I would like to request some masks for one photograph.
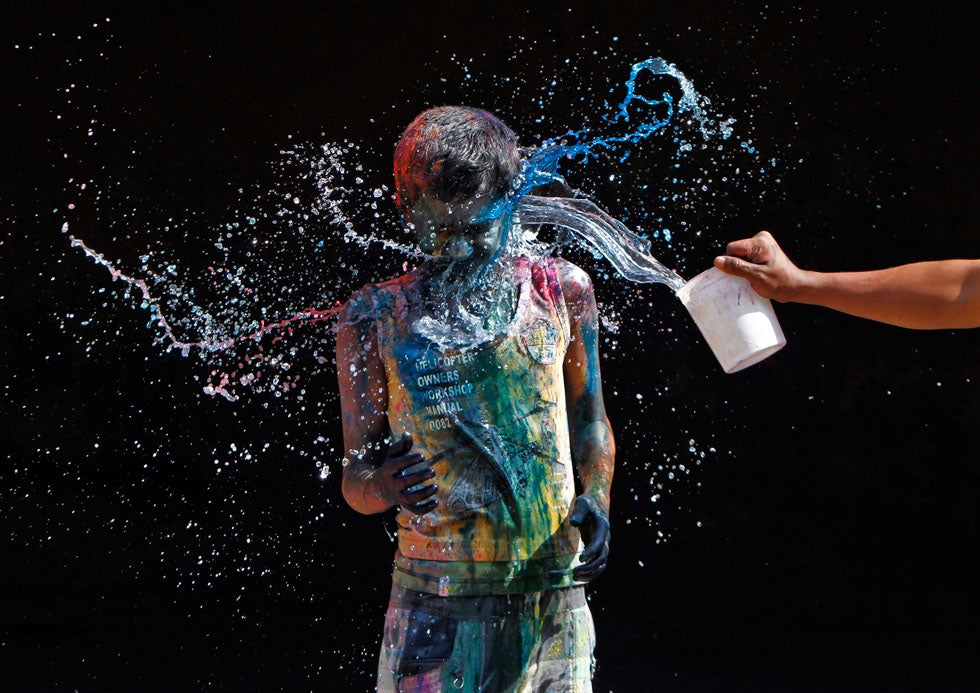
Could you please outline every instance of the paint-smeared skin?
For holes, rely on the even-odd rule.
[[[346,305],[339,317],[336,349],[345,452],[342,488],[345,500],[356,511],[367,514],[383,512],[395,504],[379,495],[370,483],[371,475],[379,465],[386,451],[380,449],[389,432],[386,418],[387,402],[387,389],[382,365],[378,357],[377,337],[373,321],[365,316],[371,314],[358,301],[364,299],[354,296]]]
[[[507,350],[507,343],[474,351],[472,366],[487,363],[479,379],[484,409],[477,417],[474,412],[460,411],[472,438],[480,425],[487,426],[488,440],[497,440],[507,448],[505,457],[517,472],[516,483],[543,490],[525,494],[517,516],[502,502],[482,511],[477,523],[461,515],[454,531],[457,548],[464,553],[472,545],[475,560],[507,561],[534,555],[570,516],[588,541],[594,535],[595,517],[576,517],[573,509],[583,508],[605,518],[608,511],[614,452],[613,438],[603,405],[598,358],[597,313],[590,279],[580,268],[558,259],[550,283],[537,281],[535,290],[563,294],[567,303],[569,343],[553,380],[538,382],[526,363]],[[391,292],[372,289],[376,293],[358,292],[341,318],[338,334],[338,361],[348,461],[344,473],[344,493],[348,503],[361,512],[381,512],[401,502],[379,489],[379,464],[385,460],[385,441],[390,425],[408,430],[408,413],[418,408],[401,383],[411,383],[419,375],[406,366],[419,358],[411,339],[397,339],[388,344],[388,364],[379,353],[376,321],[364,315],[388,313],[384,308]],[[552,481],[539,461],[550,458],[533,438],[523,432],[524,420],[551,408],[564,396],[560,414],[544,416],[562,427],[584,491],[595,502],[570,506],[570,497],[557,505],[545,489]],[[486,464],[479,456],[481,446],[474,446],[475,458],[468,463],[459,453],[452,469],[439,464],[439,483],[446,485],[440,497],[446,500],[468,466]],[[585,554],[596,564],[575,574],[576,579],[589,580],[603,570],[607,550],[607,528],[598,538],[598,547]],[[399,536],[413,536],[414,556],[430,559],[424,546],[427,534],[415,535],[413,528],[425,528],[426,516],[408,520]],[[403,278],[384,285],[403,287],[406,298],[411,302],[411,280]],[[510,370],[508,377],[493,376],[495,357]],[[529,556],[514,555],[515,547],[525,546]],[[559,389],[543,401],[540,396],[554,387]],[[535,275],[540,280],[546,273],[536,264]],[[439,510],[442,516],[456,507]],[[396,326],[396,332],[404,333],[404,326]]]
[[[604,408],[598,350],[598,314],[591,279],[582,269],[560,259],[557,266],[570,318],[570,343],[564,360],[564,375],[572,454],[583,492],[573,506],[570,522],[581,530],[586,545],[581,557],[582,563],[572,572],[577,581],[591,581],[605,570],[609,549],[609,514],[611,485],[614,471],[615,445],[612,429]]]
[[[377,336],[371,308],[365,305],[368,297],[357,293],[345,306],[339,318],[337,337],[337,363],[345,447],[343,482],[343,494],[349,505],[359,512],[367,514],[382,512],[398,504],[415,512],[426,512],[434,507],[434,487],[423,484],[434,476],[431,466],[433,461],[411,452],[412,438],[407,434],[389,447],[386,442],[390,432],[387,419],[388,393],[384,370],[378,354]],[[404,474],[406,467],[414,467],[412,474]]]
[[[559,273],[570,317],[571,340],[564,362],[565,385],[573,458],[585,493],[593,496],[602,510],[608,513],[610,505],[610,491],[614,467],[615,445],[612,429],[604,408],[598,350],[598,314],[591,280],[586,272],[566,261],[558,260]]]

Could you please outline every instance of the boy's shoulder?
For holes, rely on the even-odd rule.
[[[362,294],[369,294],[374,295],[389,294],[403,290],[403,288],[414,280],[414,276],[411,272],[378,282],[367,283],[353,292],[352,298]]]
[[[592,281],[590,276],[586,271],[569,261],[560,257],[554,258],[555,270],[562,289],[566,297],[578,296],[592,292]]]
[[[399,303],[405,286],[415,278],[409,273],[382,281],[366,284],[353,292],[347,302],[344,311],[348,319],[355,321],[367,318],[375,318],[381,313]]]

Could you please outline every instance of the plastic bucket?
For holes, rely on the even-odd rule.
[[[725,372],[734,373],[763,360],[783,347],[786,341],[770,301],[755,293],[746,279],[726,274],[714,267],[693,278],[677,290],[676,294],[690,314]]]

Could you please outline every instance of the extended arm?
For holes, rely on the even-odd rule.
[[[571,340],[563,366],[573,460],[584,492],[576,499],[570,518],[572,525],[580,526],[586,546],[574,575],[577,580],[591,580],[604,570],[609,550],[609,527],[608,518],[615,452],[615,442],[603,401],[598,348],[598,317],[591,281],[584,271],[565,261],[558,261],[558,269],[570,319]]]
[[[379,353],[373,320],[358,317],[357,306],[349,303],[339,317],[336,354],[345,449],[342,490],[345,499],[352,508],[364,514],[383,512],[397,504],[419,514],[430,511],[437,502],[431,497],[436,491],[435,486],[424,484],[436,474],[420,454],[411,453],[412,437],[407,432],[392,445],[388,445],[389,430],[386,411],[388,398],[386,377]]]
[[[727,255],[715,259],[715,266],[723,271],[748,279],[754,290],[764,297],[783,302],[795,302],[823,306],[860,317],[914,329],[934,329],[980,327],[980,260],[949,260],[914,263],[875,271],[825,273],[802,270],[793,264],[768,232],[762,231],[753,237],[728,244]]]

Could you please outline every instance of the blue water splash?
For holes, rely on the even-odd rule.
[[[698,94],[690,80],[679,69],[660,58],[653,58],[632,64],[629,80],[625,83],[626,93],[616,112],[602,119],[608,125],[629,124],[631,128],[621,135],[593,136],[588,128],[569,132],[560,138],[548,140],[523,162],[521,176],[509,194],[489,205],[473,222],[480,223],[503,216],[505,221],[503,247],[507,245],[516,211],[524,222],[537,225],[552,224],[568,229],[601,253],[630,281],[663,283],[675,289],[684,281],[649,254],[650,243],[610,217],[593,204],[583,205],[580,200],[535,198],[532,203],[524,200],[534,188],[556,182],[566,184],[559,170],[562,162],[580,159],[585,163],[598,151],[619,153],[621,163],[629,157],[631,147],[648,139],[668,126],[678,114],[685,114],[690,122],[696,123],[702,137],[706,140],[716,136],[727,139],[731,136],[733,119],[716,122],[706,114],[707,99]],[[637,79],[645,72],[674,79],[682,94],[677,101],[669,92],[663,92],[660,97],[651,97],[637,92]],[[650,107],[649,112],[641,117],[636,107],[638,103]]]

